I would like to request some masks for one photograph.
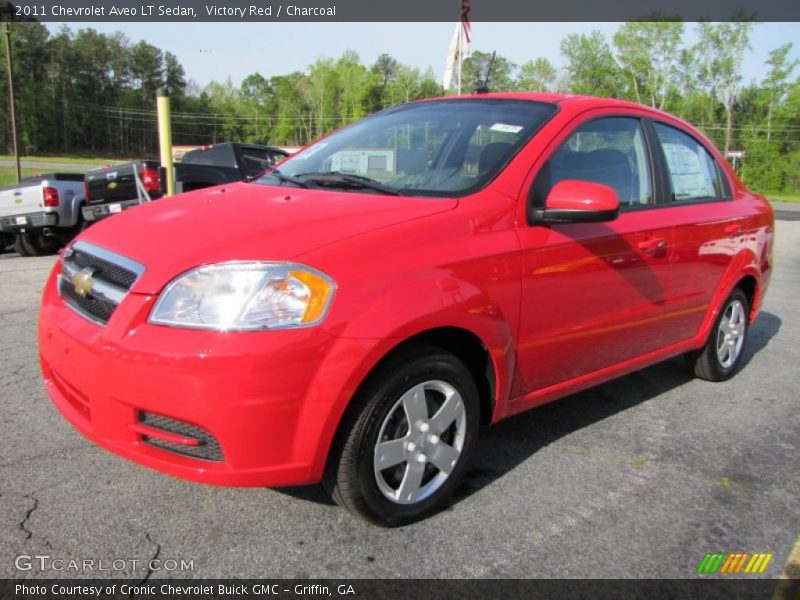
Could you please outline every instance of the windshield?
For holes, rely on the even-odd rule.
[[[281,163],[277,173],[266,175],[257,181],[266,184],[302,184],[306,187],[335,187],[353,191],[375,191],[377,183],[386,192],[408,195],[455,196],[473,192],[489,183],[515,154],[556,111],[556,105],[525,100],[482,99],[422,101],[391,108],[361,120],[308,147]]]

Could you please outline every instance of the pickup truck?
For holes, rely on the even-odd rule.
[[[774,216],[768,200],[746,188],[714,145],[694,127],[666,113],[626,101],[557,94],[509,93],[446,97],[397,106],[345,127],[294,155],[257,180],[201,190],[141,207],[87,229],[63,252],[44,289],[39,326],[40,359],[47,392],[67,420],[95,443],[148,467],[193,481],[232,486],[288,486],[321,482],[339,505],[381,526],[410,523],[446,506],[467,468],[482,426],[673,357],[683,356],[690,375],[712,382],[729,380],[743,363],[750,325],[758,314],[772,274]],[[696,388],[686,388],[687,408]]]
[[[254,178],[271,168],[289,154],[285,151],[276,147],[234,143],[219,143],[187,152],[179,163],[175,163],[176,194],[217,185]],[[130,207],[163,197],[165,190],[164,170],[157,161],[140,161],[89,172],[86,176],[86,191],[87,202],[83,209],[83,217],[89,223],[123,211]]]
[[[18,184],[0,188],[0,243],[4,247],[13,243],[13,249],[23,256],[36,256],[54,253],[77,232],[81,224],[81,215],[80,208],[84,200],[83,175],[70,173],[52,173],[25,178]]]

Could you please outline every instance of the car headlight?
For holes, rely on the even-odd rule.
[[[185,273],[173,280],[161,294],[149,318],[150,323],[173,326],[228,331],[303,327],[319,323],[327,313],[335,287],[334,282],[324,274],[305,266],[291,263],[249,262],[230,262],[199,267]]]

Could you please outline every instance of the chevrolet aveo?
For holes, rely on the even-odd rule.
[[[230,486],[282,486],[322,482],[339,504],[374,523],[406,524],[440,508],[460,483],[481,426],[680,354],[697,377],[717,382],[732,377],[742,358],[749,326],[758,311],[772,272],[773,214],[767,201],[744,187],[711,143],[694,128],[667,114],[627,102],[576,96],[528,94],[488,94],[429,100],[398,106],[361,120],[308,147],[256,181],[201,190],[139,207],[90,228],[63,252],[44,289],[39,330],[42,373],[48,393],[59,410],[83,434],[101,446],[151,468],[194,481]]]

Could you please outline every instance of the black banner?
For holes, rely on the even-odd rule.
[[[286,600],[334,598],[339,599],[433,600],[500,599],[551,600],[561,598],[595,600],[671,600],[676,599],[719,600],[797,600],[799,581],[739,578],[701,579],[699,575],[697,579],[673,580],[412,580],[401,579],[381,580],[297,580],[275,579],[251,580],[165,580],[153,579],[146,581],[111,579],[78,580],[52,579],[0,580],[0,598],[7,600],[55,599],[62,600],[179,598],[183,600],[203,600],[237,598],[282,598]]]
[[[459,21],[462,0],[302,0],[117,0],[4,0],[0,4],[6,4],[3,19],[61,22],[215,22],[219,21],[264,22],[274,21],[389,22],[408,22]],[[470,0],[470,21],[519,22],[598,22],[640,20],[727,21],[746,19],[756,21],[800,21],[800,2],[792,0],[563,0],[542,2],[526,0]]]

